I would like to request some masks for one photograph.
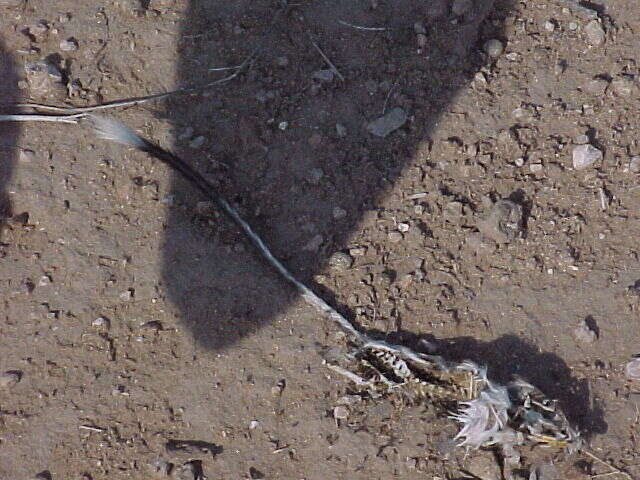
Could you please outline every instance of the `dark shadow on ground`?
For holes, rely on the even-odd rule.
[[[441,115],[460,90],[468,87],[476,72],[489,61],[481,52],[481,44],[489,38],[501,38],[503,21],[510,11],[510,1],[477,0],[465,15],[453,16],[446,1],[401,0],[380,3],[372,10],[371,3],[328,0],[295,2],[271,27],[271,22],[282,2],[259,0],[216,2],[193,0],[184,24],[179,69],[183,86],[219,78],[230,72],[208,72],[210,68],[237,65],[258,46],[261,51],[249,70],[234,80],[203,95],[172,99],[165,110],[179,134],[190,126],[208,139],[202,150],[178,149],[180,153],[213,181],[264,239],[273,251],[301,280],[309,283],[331,254],[343,248],[366,211],[375,210],[404,168],[425,147]],[[177,207],[170,212],[165,233],[163,281],[170,300],[179,306],[184,320],[200,343],[210,349],[221,349],[266,324],[295,298],[291,289],[248,247],[244,238],[224,219],[198,216],[194,203],[201,200],[185,182],[176,178],[173,190]],[[367,121],[380,116],[386,100],[388,109],[401,106],[412,118],[402,128],[385,138],[374,137],[363,128]],[[328,67],[310,41],[314,40],[346,79],[316,80],[313,73]],[[414,24],[424,20],[426,43],[419,49]],[[365,31],[343,25],[339,21],[368,26],[383,26],[386,31]],[[346,212],[346,218],[334,218],[336,207]],[[337,122],[347,129],[344,135],[337,131]],[[320,245],[309,245],[321,238]]]
[[[14,212],[10,196],[5,189],[11,178],[19,151],[18,141],[20,133],[20,129],[17,123],[0,122],[0,238],[0,259],[4,256],[2,244],[3,230],[10,222],[9,218],[19,212]],[[13,58],[6,50],[4,43],[0,42],[0,83],[0,97],[4,105],[17,101],[18,97],[17,83],[18,79]],[[12,113],[14,112],[4,111],[0,106],[0,113]]]

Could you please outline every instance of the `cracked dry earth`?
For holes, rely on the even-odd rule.
[[[497,381],[521,374],[559,402],[597,455],[638,478],[640,383],[625,376],[625,366],[639,350],[640,260],[640,170],[638,65],[640,10],[634,0],[581,2],[546,0],[532,2],[437,0],[303,0],[286,6],[276,0],[115,0],[111,2],[0,0],[3,104],[27,99],[50,104],[82,106],[217,81],[256,50],[255,60],[226,84],[132,108],[107,111],[151,139],[176,151],[213,181],[294,273],[361,328],[410,345],[435,337],[443,355],[485,363]],[[427,405],[399,407],[392,399],[353,402],[352,386],[322,365],[323,356],[342,348],[343,338],[268,268],[227,220],[164,166],[138,152],[96,140],[82,125],[2,123],[0,195],[4,220],[0,248],[0,396],[0,478],[77,480],[169,478],[251,479],[398,478],[501,478],[491,451],[465,452],[451,447],[457,426]],[[585,479],[608,471],[588,457],[553,457],[557,478]],[[496,214],[496,202],[508,198],[523,212],[524,224],[514,232]],[[522,477],[540,451],[523,454]]]

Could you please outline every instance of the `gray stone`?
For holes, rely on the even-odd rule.
[[[323,169],[319,168],[311,168],[307,173],[306,178],[308,182],[314,185],[315,185],[319,184],[324,175]]]
[[[339,271],[343,271],[349,269],[353,263],[353,259],[347,254],[343,252],[335,252],[329,259],[329,266],[333,269]]]
[[[633,81],[627,78],[620,78],[611,82],[611,89],[616,96],[623,97],[627,97],[632,94],[634,85]]]
[[[640,358],[636,358],[626,364],[625,369],[625,375],[628,379],[636,381],[640,381]]]
[[[396,107],[383,116],[374,120],[367,125],[367,130],[372,134],[379,137],[385,137],[402,126],[407,121],[408,117],[405,111],[401,107]]]
[[[333,70],[329,69],[322,69],[324,70],[319,70],[313,73],[313,79],[322,82],[328,83],[332,82],[334,78],[334,74]]]
[[[189,147],[193,149],[197,149],[203,146],[206,140],[204,136],[198,136],[191,140],[189,144]]]
[[[587,92],[596,96],[602,96],[605,92],[610,82],[602,78],[594,78],[585,85],[585,89]]]
[[[591,45],[598,46],[604,43],[605,37],[605,33],[599,21],[594,19],[587,24],[584,29],[587,41]]]
[[[603,155],[601,151],[589,144],[585,144],[574,147],[572,157],[573,167],[577,170],[582,170],[590,167],[603,159]]]
[[[573,335],[579,342],[586,343],[592,343],[596,341],[598,337],[596,332],[588,325],[586,321],[582,321],[573,331]]]
[[[492,58],[497,58],[503,53],[504,49],[504,45],[500,40],[496,39],[490,39],[483,44],[483,49],[487,55]]]
[[[521,206],[512,201],[503,199],[496,202],[486,216],[477,223],[478,231],[484,236],[498,243],[508,243],[516,239],[522,230],[523,218],[523,211]]]
[[[21,372],[15,371],[8,371],[0,374],[0,389],[9,389],[17,385],[20,381],[22,376]]]
[[[324,241],[324,239],[322,235],[321,234],[317,234],[302,247],[302,250],[314,252],[318,251]]]
[[[640,156],[635,156],[630,159],[629,166],[629,170],[633,173],[640,173]]]
[[[76,39],[74,38],[69,38],[60,42],[60,49],[63,51],[73,51],[78,50],[78,43]]]

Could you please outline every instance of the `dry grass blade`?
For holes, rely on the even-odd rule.
[[[311,42],[314,47],[319,53],[330,68],[340,79],[341,81],[345,82],[344,76],[340,73],[338,69],[320,48],[314,40],[309,32],[307,32]]]
[[[635,480],[633,476],[627,472],[623,470],[619,469],[608,462],[600,458],[594,454],[582,448],[582,453],[594,460],[598,463],[605,466],[612,471],[602,474],[592,475],[591,478],[605,477],[604,476],[620,475],[623,476],[630,480]]]
[[[369,27],[352,24],[342,20],[339,20],[338,23],[355,29],[366,31],[385,31],[388,29],[385,27]]]

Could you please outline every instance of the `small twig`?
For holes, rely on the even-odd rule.
[[[609,203],[608,200],[607,196],[604,189],[599,187],[598,191],[601,209],[604,211],[607,209]]]
[[[222,71],[239,69],[241,67],[239,64],[238,66],[226,67],[209,68],[208,71]]]
[[[96,432],[103,432],[106,430],[103,428],[96,427],[85,425],[81,425],[77,428]]]
[[[343,76],[338,70],[337,68],[325,54],[320,48],[316,42],[314,41],[309,32],[307,32],[308,35],[312,44],[319,53],[330,68],[340,79],[341,81],[345,82],[345,78]]]
[[[388,29],[385,27],[368,27],[352,24],[342,20],[339,20],[338,23],[355,29],[367,31],[385,31]]]
[[[347,378],[357,385],[363,387],[370,387],[373,385],[371,381],[365,380],[365,379],[350,371],[337,365],[326,362],[326,367],[343,376]]]
[[[133,106],[155,100],[160,100],[175,95],[195,93],[198,91],[203,90],[226,83],[236,78],[255,56],[258,48],[247,57],[234,73],[228,76],[201,86],[184,88],[168,92],[141,97],[135,97],[87,107],[62,107],[33,103],[22,103],[10,105],[19,108],[32,108],[46,111],[63,113],[85,113],[114,108]]]
[[[383,105],[382,114],[383,115],[385,114],[387,105],[392,93],[395,89],[399,82],[400,76],[400,74],[396,79],[394,83],[389,90],[385,99],[385,101]]]
[[[621,472],[614,471],[605,473],[600,474],[592,475],[589,477],[593,479],[596,478],[604,477],[608,476],[615,475],[622,473],[624,474],[624,472]]]
[[[617,474],[625,476],[628,480],[634,480],[633,476],[627,472],[623,470],[619,469],[615,467],[611,464],[601,459],[594,454],[586,450],[582,449],[582,453],[599,463],[605,466],[611,470],[611,472],[608,472],[606,475],[612,475]],[[605,474],[601,474],[597,475],[593,475],[592,478],[600,476],[604,476]]]
[[[83,114],[61,115],[50,115],[28,114],[4,114],[0,116],[0,122],[27,122],[31,121],[54,122],[75,124],[84,116]]]

